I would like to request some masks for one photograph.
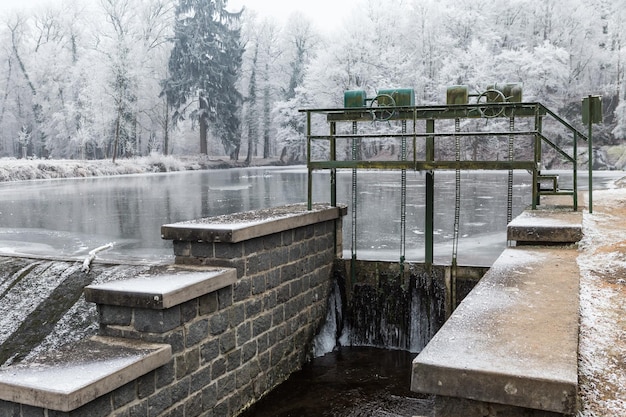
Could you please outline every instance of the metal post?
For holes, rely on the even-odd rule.
[[[307,209],[312,211],[312,192],[313,188],[312,181],[311,155],[311,112],[307,110],[306,114],[307,122],[306,132],[307,136],[307,169],[308,173],[307,182]]]
[[[542,117],[539,113],[539,107],[536,107],[535,112],[535,130],[536,134],[534,136],[534,158],[535,166],[533,170],[533,184],[532,188],[533,192],[532,201],[532,209],[535,210],[540,203],[540,191],[539,176],[541,169],[541,159],[542,145],[541,141],[542,125]]]
[[[587,144],[589,145],[589,204],[589,213],[592,214],[593,212],[593,141],[591,137],[593,134],[593,124],[594,116],[593,101],[592,96],[589,96],[589,135],[587,140]]]
[[[330,159],[333,163],[336,161],[336,122],[330,122]],[[337,193],[336,176],[337,168],[331,168],[330,173],[331,189],[331,193],[330,197],[331,201],[331,206],[335,207],[337,204]]]
[[[434,176],[434,170],[430,170],[426,172],[426,193],[425,232],[425,263],[427,270],[431,270],[433,264],[434,254]],[[426,158],[427,162],[433,162],[435,154],[434,149],[434,136],[428,136],[426,139]],[[426,125],[426,133],[434,133],[435,125],[434,119],[428,119]]]
[[[574,211],[578,211],[578,198],[577,169],[578,152],[577,148],[578,136],[577,131],[574,131],[573,135],[574,139],[573,146],[573,153],[574,157],[573,166],[573,205]]]

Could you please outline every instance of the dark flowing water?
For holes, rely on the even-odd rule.
[[[316,358],[248,411],[242,417],[406,417],[430,415],[433,405],[432,398],[410,392],[410,380],[411,364],[414,354],[402,351],[395,351],[372,348],[351,348],[339,349],[322,357]]]

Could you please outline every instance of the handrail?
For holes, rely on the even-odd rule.
[[[539,132],[535,133],[545,142],[570,162],[572,163],[576,163],[575,157],[572,157],[569,155],[546,137],[546,136]]]
[[[335,124],[342,122],[376,122],[376,114],[381,108],[360,107],[356,108],[331,108],[299,109],[307,114],[307,163],[310,173],[317,169],[357,168],[392,169],[420,169],[437,170],[462,169],[486,169],[501,170],[532,166],[533,180],[539,180],[541,168],[541,143],[545,143],[565,159],[566,163],[571,163],[574,177],[577,171],[577,141],[581,139],[588,141],[588,137],[543,104],[536,102],[514,103],[508,102],[485,103],[450,105],[400,106],[383,107],[384,111],[388,111],[393,115],[388,121],[401,120],[413,120],[413,132],[397,132],[389,131],[377,133],[348,134],[338,133]],[[501,161],[463,161],[456,163],[444,160],[430,160],[427,155],[424,161],[417,157],[415,139],[424,137],[427,143],[426,148],[432,147],[430,155],[434,155],[435,138],[455,136],[471,137],[488,136],[517,137],[526,136],[535,138],[535,156],[533,160]],[[338,161],[333,157],[328,161],[314,161],[311,156],[311,142],[315,140],[329,141],[332,148],[331,155],[336,153],[337,140],[356,139],[413,138],[413,155],[412,160],[402,162],[390,160],[363,161]],[[415,126],[417,120],[430,120],[467,118],[471,119],[480,118],[536,118],[535,129],[512,130],[453,132],[437,132],[427,127],[426,132],[417,132]],[[551,118],[572,135],[573,145],[573,155],[568,154],[565,150],[547,137],[543,131],[543,124],[541,120],[546,117]],[[331,125],[330,134],[312,134],[311,117],[313,113],[324,114]],[[533,209],[540,194],[540,186],[536,183],[533,187]],[[487,117],[484,110],[488,108],[503,109],[494,117]],[[572,193],[577,194],[577,182],[574,178]],[[577,209],[576,197],[574,197],[574,209]]]
[[[586,142],[589,140],[587,136],[578,130],[562,118],[539,102],[537,105],[541,107],[541,109],[554,118],[562,125],[570,130],[576,135],[581,138]]]

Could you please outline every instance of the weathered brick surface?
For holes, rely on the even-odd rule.
[[[106,416],[131,417],[215,416],[224,417],[235,416],[247,405],[265,394],[302,366],[308,355],[315,332],[325,317],[326,301],[330,288],[332,264],[341,242],[335,245],[335,235],[341,228],[340,219],[292,229],[238,243],[202,242],[174,242],[175,261],[181,264],[235,267],[239,273],[237,283],[166,310],[158,310],[99,305],[100,334],[171,344],[173,355],[171,362],[70,413],[63,413],[0,401],[0,415],[10,417],[47,416]]]

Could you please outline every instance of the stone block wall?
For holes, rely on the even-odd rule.
[[[171,360],[74,410],[60,411],[7,402],[0,404],[12,417],[43,416],[97,416],[142,417],[207,416],[223,417],[236,416],[302,366],[309,357],[314,336],[326,316],[327,298],[331,287],[333,263],[337,253],[341,253],[341,219],[346,209],[318,205],[310,211],[297,207],[287,207],[284,213],[256,213],[254,222],[242,223],[239,218],[219,219],[215,225],[210,220],[163,226],[163,239],[173,239],[177,267],[200,271],[207,267],[222,267],[233,279],[223,280],[219,288],[205,292],[188,284],[184,301],[169,306],[165,299],[181,299],[176,290],[167,293],[153,288],[150,279],[133,284],[133,295],[110,288],[102,289],[106,296],[88,295],[98,306],[101,337],[171,346]],[[168,277],[164,281],[177,280],[176,276]]]
[[[165,342],[172,343],[175,357],[170,374],[173,382],[189,379],[189,392],[194,394],[184,401],[201,403],[202,412],[210,416],[233,416],[278,385],[305,363],[311,350],[312,339],[325,318],[327,301],[332,281],[332,268],[335,257],[342,245],[336,241],[336,231],[341,229],[341,214],[338,208],[318,208],[318,211],[302,213],[304,221],[280,225],[259,235],[253,232],[241,240],[232,242],[215,232],[209,240],[203,235],[207,228],[198,229],[199,235],[191,235],[182,240],[164,228],[164,237],[173,239],[176,264],[229,267],[237,269],[237,282],[216,292],[202,296],[197,301],[181,306],[180,313],[142,321],[144,328],[132,330],[149,341],[156,341],[152,336],[160,331],[147,326],[167,326],[160,337]],[[328,219],[318,222],[319,210],[332,213]],[[175,321],[181,317],[182,326],[174,327],[166,324]],[[105,333],[110,334],[110,322],[105,324]],[[128,321],[128,316],[121,314],[120,318]]]

